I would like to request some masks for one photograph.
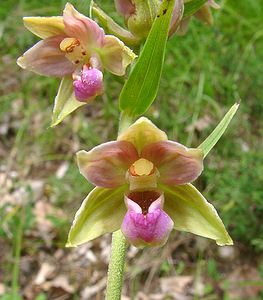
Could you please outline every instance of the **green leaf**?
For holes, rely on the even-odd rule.
[[[63,78],[60,84],[57,96],[56,95],[55,102],[53,112],[51,128],[57,125],[68,115],[79,107],[84,105],[87,103],[83,102],[77,101],[74,95],[73,89],[72,76],[68,76]]]
[[[215,145],[221,137],[227,128],[230,122],[234,116],[239,106],[239,104],[237,103],[233,105],[221,121],[213,131],[206,139],[198,148],[203,150],[204,156],[205,158],[207,155],[210,151]]]
[[[201,8],[207,1],[208,0],[191,0],[193,1],[186,2],[184,5],[184,10],[183,19],[191,16]]]
[[[215,209],[192,184],[185,184],[187,185],[168,186],[164,185],[160,185],[160,188],[164,193],[165,198],[164,209],[174,222],[174,228],[177,230],[190,232],[195,234],[201,236],[215,240],[218,245],[231,245],[234,243],[226,230],[223,223],[217,213]]]
[[[152,27],[139,58],[123,88],[120,95],[120,109],[129,115],[136,116],[143,114],[150,106],[155,99],[158,89],[163,66],[165,51],[169,28],[175,0],[164,0],[160,8],[160,11],[155,20]]]
[[[74,247],[96,238],[106,233],[109,233],[120,229],[124,217],[126,212],[126,208],[124,202],[124,193],[127,188],[126,184],[116,189],[109,189],[97,187],[92,190],[85,199],[76,214],[68,236],[68,241],[66,245],[68,247]]]

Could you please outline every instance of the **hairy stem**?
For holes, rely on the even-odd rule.
[[[121,299],[121,295],[123,280],[123,276],[125,260],[127,245],[126,239],[125,238],[120,230],[117,231],[112,234],[112,246],[111,255],[108,272],[108,277],[106,295],[106,299],[109,300],[119,300]]]
[[[127,244],[126,240],[120,229],[112,234],[112,245],[111,254],[108,271],[108,277],[106,293],[106,300],[121,300],[121,295],[123,280],[123,276]],[[123,112],[120,116],[119,125],[119,129],[118,134],[120,134],[128,128],[132,123],[132,118],[127,114]]]

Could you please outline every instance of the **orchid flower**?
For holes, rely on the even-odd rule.
[[[90,102],[97,96],[103,94],[103,70],[105,69],[115,75],[124,76],[126,68],[133,60],[137,56],[117,38],[111,35],[105,35],[104,31],[92,20],[78,12],[71,4],[67,3],[62,16],[48,17],[24,17],[24,26],[39,37],[43,39],[23,54],[17,61],[18,65],[23,68],[45,76],[53,76],[62,78],[61,84],[57,95],[55,101],[53,120],[53,126],[62,121],[66,116],[79,107]]]
[[[88,152],[82,150],[77,153],[77,160],[81,174],[89,181],[96,186],[89,194],[82,204],[76,215],[69,233],[67,246],[76,246],[105,234],[120,229],[130,243],[138,247],[163,245],[167,240],[172,229],[189,232],[215,240],[218,245],[231,245],[232,241],[215,209],[190,182],[194,181],[201,173],[203,169],[203,153],[201,149],[188,148],[179,143],[167,140],[167,135],[146,118],[142,117],[119,135],[117,141],[108,142],[97,146]]]

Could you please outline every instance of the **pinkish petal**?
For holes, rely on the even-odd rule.
[[[102,94],[103,92],[103,74],[101,71],[94,68],[84,68],[80,76],[73,82],[74,90],[75,95],[76,99],[82,102],[89,102],[95,98],[97,96]]]
[[[135,6],[136,5],[132,4],[131,0],[115,0],[115,5],[117,12],[121,15],[125,17],[126,20],[130,15],[131,15],[135,13]]]
[[[206,3],[193,15],[202,22],[207,25],[213,25],[213,16],[210,7],[208,3]]]
[[[191,21],[191,17],[187,17],[182,20],[181,21],[178,28],[177,27],[176,35],[181,36],[185,35],[188,29],[190,21]]]
[[[177,0],[174,7],[173,12],[172,19],[170,24],[169,35],[170,36],[174,34],[178,28],[182,19],[184,10],[184,1],[182,0]]]
[[[171,231],[173,227],[173,222],[171,219],[162,209],[164,199],[162,193],[154,192],[151,191],[147,192],[134,192],[130,193],[125,197],[125,201],[128,211],[125,216],[121,228],[123,233],[130,243],[137,247],[148,246],[162,246],[166,242]],[[139,206],[144,204],[149,201],[151,203],[146,212],[144,207]],[[140,205],[137,203],[139,198],[140,202]]]
[[[103,67],[112,73],[119,76],[123,76],[125,73],[127,67],[136,57],[132,50],[130,50],[126,45],[125,47],[124,43],[114,36],[110,35],[106,35],[104,39],[102,48],[99,51],[99,52]]]
[[[94,148],[88,152],[82,150],[77,153],[77,157],[80,173],[89,181],[93,184],[102,187],[110,188],[114,188],[123,184],[126,182],[126,173],[132,163],[138,159],[138,155],[136,149],[131,143],[123,141],[113,142],[108,142],[100,145]]]
[[[75,66],[64,56],[64,52],[60,50],[59,46],[61,42],[64,38],[63,36],[55,36],[43,40],[39,42],[27,51],[17,60],[17,64],[24,69],[32,71],[41,75],[50,76],[62,77],[73,73]]]
[[[68,36],[79,39],[84,45],[90,47],[95,46],[99,46],[102,44],[104,37],[104,33],[103,29],[98,26],[97,23],[80,13],[69,3],[67,3],[64,10],[63,14],[63,18],[65,27],[65,31]]]
[[[164,141],[156,143],[146,146],[143,150],[141,156],[147,159],[153,163],[157,168],[160,173],[160,181],[166,184],[171,185],[175,185],[188,183],[194,181],[201,173],[203,169],[203,155],[202,150],[198,149],[194,149],[188,148],[178,143],[170,141]]]

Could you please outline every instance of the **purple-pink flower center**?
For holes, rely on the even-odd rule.
[[[92,100],[97,96],[102,94],[103,92],[103,75],[101,71],[97,69],[84,66],[83,70],[79,76],[75,76],[75,80],[73,82],[74,92],[77,100],[84,102],[87,102]]]
[[[160,246],[165,243],[173,226],[173,222],[169,216],[163,210],[164,197],[162,192],[157,190],[149,190],[147,191],[133,191],[126,194],[125,198],[125,202],[128,210],[123,220],[121,228],[123,233],[130,242],[131,243],[136,246]]]

